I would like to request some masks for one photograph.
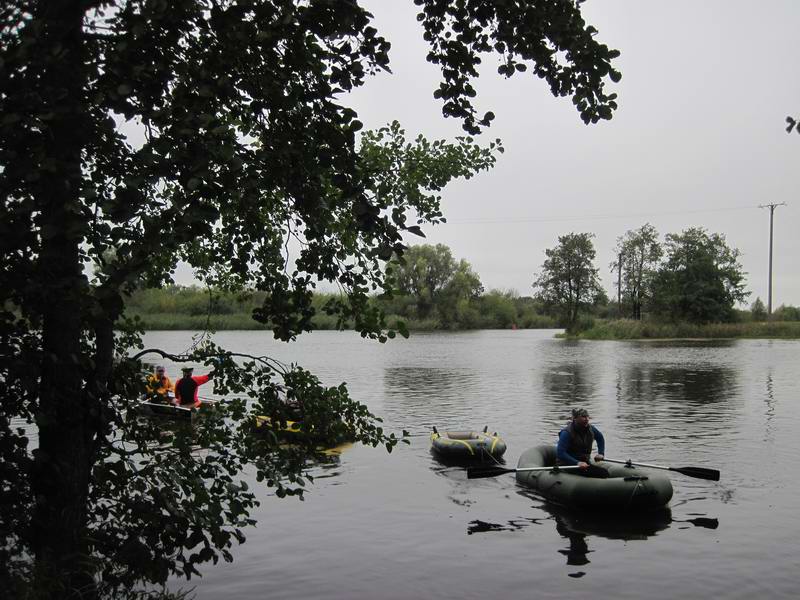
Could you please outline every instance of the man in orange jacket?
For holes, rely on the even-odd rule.
[[[164,403],[168,403],[171,398],[174,394],[175,388],[169,377],[165,373],[165,367],[160,365],[156,366],[155,373],[148,376],[146,384],[146,392],[148,400]]]

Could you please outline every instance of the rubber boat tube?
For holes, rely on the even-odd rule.
[[[550,471],[517,471],[516,476],[518,483],[531,488],[546,499],[556,504],[580,510],[633,511],[653,510],[666,506],[674,493],[669,478],[660,472],[636,467],[601,462],[593,464],[608,470],[609,478],[596,478],[577,475],[572,470]],[[532,448],[524,452],[519,459],[517,468],[556,466],[556,446],[544,445]]]
[[[434,431],[431,435],[431,449],[439,458],[456,461],[470,461],[497,460],[501,458],[505,452],[507,447],[505,442],[495,433],[491,435],[485,432],[465,431],[447,431],[440,433],[434,427]]]

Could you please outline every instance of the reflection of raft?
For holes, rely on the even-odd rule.
[[[669,507],[660,508],[645,512],[632,513],[621,519],[618,514],[611,512],[595,511],[576,511],[557,506],[551,504],[545,509],[555,517],[558,532],[568,537],[572,535],[593,536],[609,539],[626,540],[645,540],[668,528],[672,522],[671,512]]]
[[[495,433],[491,434],[487,433],[488,428],[484,428],[484,432],[466,431],[448,431],[440,433],[435,427],[431,436],[431,449],[441,459],[453,461],[470,461],[499,460],[505,452],[507,447],[505,442]]]
[[[609,472],[609,478],[594,478],[577,475],[567,470],[557,471],[517,471],[516,478],[519,483],[533,489],[546,499],[557,504],[577,509],[597,509],[627,511],[653,510],[665,506],[674,494],[669,478],[662,474],[638,468],[601,462],[597,464]],[[554,466],[556,461],[556,446],[537,446],[524,452],[519,460],[517,468]]]

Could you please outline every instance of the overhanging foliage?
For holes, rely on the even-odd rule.
[[[474,147],[470,141],[406,144],[397,125],[357,141],[362,125],[343,99],[371,74],[387,68],[389,45],[370,24],[372,16],[354,1],[224,0],[66,0],[54,3],[17,0],[0,5],[0,195],[1,300],[0,325],[0,413],[2,569],[26,589],[52,598],[95,592],[95,576],[124,587],[138,581],[162,582],[171,570],[191,574],[200,563],[226,555],[255,497],[233,480],[244,464],[254,461],[279,490],[299,485],[307,448],[295,458],[272,445],[256,450],[235,426],[256,410],[281,417],[278,388],[300,394],[320,424],[339,416],[364,442],[391,445],[396,441],[342,387],[326,388],[306,372],[235,361],[227,351],[207,346],[180,358],[203,363],[220,356],[218,392],[232,391],[249,400],[212,420],[197,442],[212,450],[210,462],[193,459],[188,434],[171,442],[181,459],[170,463],[149,441],[156,432],[120,417],[136,394],[142,365],[129,354],[142,332],[124,317],[123,300],[136,286],[169,283],[178,260],[189,262],[204,280],[233,290],[247,284],[267,294],[257,316],[285,341],[310,328],[312,291],[320,279],[338,283],[349,298],[328,308],[342,319],[351,318],[365,337],[385,339],[381,313],[367,306],[367,293],[385,286],[383,263],[404,250],[402,235],[440,219],[437,192],[451,179],[491,166],[494,149]],[[500,3],[488,0],[416,0],[432,60],[442,66],[444,113],[461,118],[468,133],[476,133],[491,117],[475,118],[469,81],[482,52],[500,52],[506,76],[530,67],[558,95],[571,95],[585,122],[609,118],[616,105],[603,82],[619,78],[609,63],[618,53],[597,42],[574,2]],[[35,425],[39,446],[33,451],[25,432]],[[128,138],[135,129],[144,132],[141,143]],[[146,477],[132,469],[142,459]],[[297,252],[290,261],[287,243]]]

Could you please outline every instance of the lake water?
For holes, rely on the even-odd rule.
[[[352,447],[332,464],[313,467],[317,476],[304,501],[275,498],[265,489],[246,543],[234,549],[235,562],[206,567],[198,582],[174,582],[173,588],[194,586],[198,599],[406,599],[432,596],[462,598],[558,598],[600,594],[614,598],[796,598],[800,578],[799,470],[800,436],[797,383],[800,342],[763,340],[652,342],[575,342],[554,339],[552,331],[420,333],[382,345],[349,332],[316,332],[284,345],[263,332],[221,332],[214,339],[226,349],[301,363],[330,385],[346,381],[352,396],[383,417],[389,430],[410,430],[412,443],[389,454],[383,449]],[[508,442],[507,462],[511,467],[528,446],[553,442],[573,406],[586,406],[607,440],[606,456],[672,466],[703,466],[722,470],[720,483],[670,473],[675,493],[668,512],[638,519],[612,518],[602,514],[579,515],[554,508],[516,484],[513,475],[467,481],[464,470],[439,464],[429,452],[430,428],[495,430]],[[149,332],[145,343],[178,353],[190,344],[189,332]]]

